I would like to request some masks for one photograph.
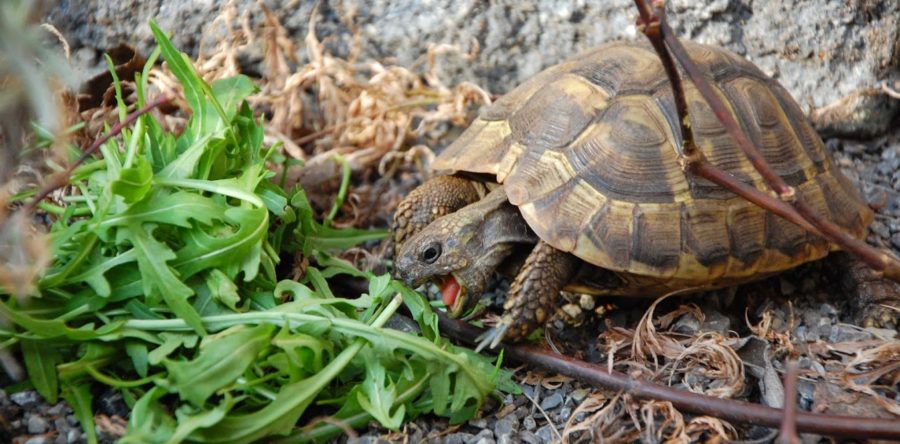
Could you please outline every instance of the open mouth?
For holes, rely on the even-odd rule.
[[[441,293],[442,300],[448,310],[448,314],[452,317],[459,317],[464,309],[465,297],[465,289],[458,281],[452,273],[439,279],[437,283]]]

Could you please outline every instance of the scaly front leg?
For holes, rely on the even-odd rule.
[[[572,255],[557,249],[542,241],[538,241],[510,288],[504,307],[504,313],[496,326],[479,337],[476,352],[489,345],[494,348],[505,339],[514,341],[524,339],[535,329],[545,324],[554,311],[555,303],[559,293],[574,273],[579,260]]]
[[[454,176],[438,176],[427,181],[415,189],[398,205],[391,228],[391,236],[388,240],[389,244],[386,251],[395,256],[399,251],[402,243],[438,218],[456,211],[480,199],[485,193],[485,186],[480,183]]]

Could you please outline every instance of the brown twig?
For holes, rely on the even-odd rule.
[[[665,49],[663,40],[659,38],[660,24],[664,19],[663,2],[654,2],[654,12],[646,2],[635,0],[640,13],[640,17],[637,22],[637,29],[649,37],[652,33],[656,38],[648,38],[659,55],[673,90],[673,94],[679,117],[682,139],[679,161],[683,162],[682,167],[684,168],[685,162],[690,163],[702,161],[702,152],[696,148],[689,119],[685,118],[688,109],[682,83],[671,55]]]
[[[783,415],[779,434],[776,440],[777,444],[796,444],[800,442],[796,430],[796,420],[797,408],[796,401],[797,393],[798,365],[796,361],[792,359],[788,361],[783,390],[784,394]]]
[[[816,229],[810,231],[821,235],[826,239],[853,254],[890,279],[900,282],[900,260],[870,246],[864,241],[856,238],[818,214],[810,205],[796,195],[795,189],[789,186],[771,168],[759,151],[749,140],[708,81],[693,62],[662,14],[664,1],[658,0],[654,1],[654,13],[644,0],[634,0],[641,14],[637,22],[658,53],[664,64],[669,56],[677,60],[727,131],[768,185],[782,201],[791,203],[793,211],[777,204],[776,200],[768,197],[755,204],[782,216],[789,213],[797,213],[785,218],[808,230],[810,225]],[[723,172],[714,180],[706,175],[716,168],[697,157],[684,159],[683,168],[734,191],[738,186],[736,181]],[[679,118],[683,121],[690,119],[685,109],[678,108]],[[677,74],[669,78],[673,84],[679,81]],[[683,90],[673,89],[676,94],[683,94]],[[797,223],[797,219],[806,220],[806,224]],[[666,45],[659,45],[660,40]]]
[[[513,361],[538,367],[551,372],[562,374],[605,389],[624,392],[635,399],[651,399],[671,402],[678,409],[703,415],[707,415],[733,422],[758,425],[775,428],[780,425],[783,415],[783,410],[730,399],[723,399],[675,389],[650,382],[634,379],[620,372],[606,370],[603,366],[582,361],[541,348],[529,345],[503,344],[504,357]],[[848,416],[828,415],[799,412],[796,416],[796,427],[799,432],[813,432],[820,435],[845,436],[861,438],[900,439],[900,421],[889,419],[861,418]],[[462,321],[450,319],[443,313],[439,313],[439,327],[443,335],[471,345],[482,331]]]
[[[123,129],[131,124],[139,117],[157,107],[170,102],[173,98],[166,96],[161,96],[132,113],[123,120],[117,123],[105,134],[97,139],[80,155],[78,159],[62,171],[52,175],[48,182],[35,197],[22,208],[27,213],[33,212],[36,206],[51,193],[67,184],[74,169],[81,165],[103,145],[107,141],[112,137],[120,133]]]

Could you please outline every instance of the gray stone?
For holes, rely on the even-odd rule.
[[[522,420],[522,424],[525,430],[532,431],[537,427],[535,419],[531,416],[527,416]]]
[[[490,443],[494,443],[494,436],[492,431],[488,429],[482,430],[470,440],[466,444],[485,444],[486,440],[490,442]]]
[[[0,407],[6,407],[10,405],[10,399],[8,395],[5,390],[1,389],[0,390]]]
[[[26,442],[25,440],[25,444],[52,444],[53,442],[51,438],[43,436],[37,436],[29,438]]]
[[[71,428],[67,422],[64,417],[58,417],[53,420],[53,425],[57,432],[63,432],[70,429]]]
[[[494,430],[494,436],[499,440],[501,437],[510,435],[518,429],[518,423],[513,420],[513,415],[509,415],[499,420],[495,423]]]
[[[55,405],[51,407],[47,410],[47,414],[51,416],[60,416],[70,411],[67,404],[62,402],[60,402]]]
[[[77,429],[70,429],[66,434],[67,443],[74,444],[81,441],[82,436],[81,435],[81,431]]]
[[[561,408],[558,414],[559,419],[562,421],[567,421],[571,415],[572,408],[566,406],[562,408]]]
[[[551,410],[556,408],[562,404],[564,399],[562,393],[556,392],[551,395],[544,398],[540,404],[541,408],[545,410]]]
[[[496,443],[497,444],[513,444],[517,442],[512,436],[513,435],[506,435],[499,437]]]
[[[704,310],[705,318],[702,324],[701,329],[704,331],[714,331],[724,333],[730,329],[731,325],[731,319],[719,311],[711,309]]]
[[[320,4],[317,31],[319,38],[329,37],[329,48],[341,55],[349,54],[351,38],[340,18],[342,11],[355,10],[355,26],[361,31],[361,58],[396,58],[397,63],[408,67],[425,55],[429,45],[444,43],[458,46],[463,53],[480,48],[471,60],[458,53],[443,54],[437,67],[439,74],[453,81],[475,81],[495,93],[503,93],[543,69],[602,42],[644,38],[635,30],[636,9],[631,1],[580,2],[529,0],[514,2],[439,0],[420,2],[405,0],[326,0]],[[895,48],[900,32],[900,2],[893,0],[841,2],[769,1],[739,0],[708,2],[677,0],[667,2],[670,22],[679,36],[700,42],[723,45],[758,65],[763,72],[773,76],[801,103],[820,108],[860,88],[876,86],[883,80],[895,80],[900,58]],[[92,0],[79,2],[54,2],[43,19],[60,29],[82,63],[93,63],[96,70],[104,63],[95,53],[123,42],[133,44],[145,56],[155,46],[147,22],[154,17],[163,30],[173,31],[174,46],[195,55],[203,31],[217,14],[226,0],[183,3],[179,0],[158,0],[134,4],[112,0]],[[302,43],[316,1],[270,0],[266,5],[277,15],[293,40]],[[861,125],[887,125],[898,104],[881,95],[871,98],[862,95],[851,107],[867,111],[854,114]],[[251,26],[258,24],[264,16],[253,0],[237,0],[238,11],[249,11]],[[248,55],[251,63],[261,60],[260,48]],[[95,48],[94,54],[82,52],[83,47]]]
[[[537,430],[536,434],[542,442],[551,442],[551,439],[553,439],[554,435],[551,425],[545,425]]]
[[[468,442],[474,438],[474,435],[467,433],[456,433],[445,436],[442,442],[444,444],[464,444]]]
[[[28,433],[33,434],[43,434],[49,429],[50,425],[46,419],[41,416],[37,414],[31,414],[26,421]]]
[[[14,403],[22,407],[26,408],[30,408],[36,406],[41,400],[41,399],[37,392],[32,390],[11,394],[10,398]]]
[[[581,403],[587,396],[590,392],[590,390],[585,388],[580,388],[573,391],[570,395],[572,400],[576,403]]]
[[[829,334],[823,336],[828,337],[830,343],[853,342],[871,339],[872,335],[867,331],[851,325],[843,324],[830,325]]]
[[[520,420],[528,416],[533,408],[534,407],[528,406],[524,406],[524,405],[517,408],[512,416],[514,416]]]
[[[819,307],[819,312],[824,316],[831,318],[835,318],[838,316],[838,312],[837,308],[833,305],[828,303],[822,303]]]
[[[523,431],[519,433],[518,437],[522,443],[531,444],[538,444],[542,443],[539,437],[533,433],[529,431]]]

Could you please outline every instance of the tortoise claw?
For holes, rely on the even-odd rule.
[[[496,326],[486,331],[476,338],[477,345],[475,349],[476,352],[481,352],[484,348],[488,347],[492,349],[496,348],[503,340],[511,324],[512,320],[505,316],[504,316]]]

